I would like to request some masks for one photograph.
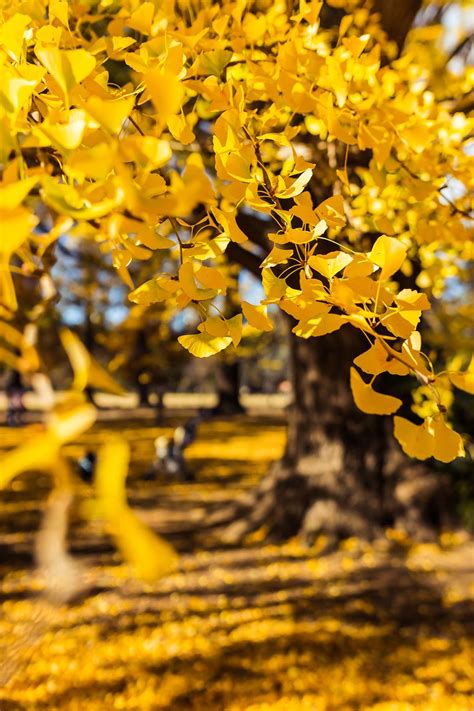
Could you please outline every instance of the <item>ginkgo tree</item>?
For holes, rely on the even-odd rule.
[[[473,392],[474,364],[461,357],[456,371],[439,373],[422,348],[421,317],[442,294],[446,278],[472,258],[472,110],[473,68],[454,75],[443,50],[440,26],[410,28],[421,4],[418,0],[398,2],[396,14],[390,2],[292,0],[154,1],[27,0],[2,4],[0,114],[2,180],[0,187],[2,234],[0,245],[0,295],[4,360],[41,384],[41,345],[9,324],[20,308],[14,287],[25,275],[50,276],[46,257],[62,233],[96,241],[130,290],[129,301],[142,307],[162,302],[174,310],[195,309],[200,321],[196,331],[178,337],[181,346],[200,359],[239,347],[244,323],[261,332],[272,330],[272,308],[282,309],[289,323],[294,397],[286,453],[252,497],[235,507],[243,516],[225,532],[232,541],[264,522],[281,533],[376,534],[383,526],[424,519],[428,495],[406,496],[406,483],[424,472],[408,458],[450,460],[464,455],[463,438],[453,430],[436,385]],[[56,446],[88,424],[81,393],[88,383],[113,387],[67,335],[62,337],[77,372],[67,407],[67,433],[56,438],[44,466],[61,450]],[[260,278],[264,296],[258,305],[243,300],[239,311],[227,319],[219,305],[233,284],[229,265],[237,264]],[[134,283],[129,270],[131,262],[150,259],[156,251],[163,252],[162,269],[143,283]],[[397,379],[424,388],[430,404],[423,419],[412,416],[409,391],[393,384]],[[221,512],[213,523],[224,524],[227,512]],[[392,445],[392,432],[406,456]],[[406,512],[419,505],[419,517]]]

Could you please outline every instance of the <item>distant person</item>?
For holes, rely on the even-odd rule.
[[[96,466],[97,456],[93,451],[87,451],[85,455],[78,462],[77,469],[78,467],[78,473],[80,477],[84,483],[91,484],[93,480]]]
[[[161,474],[185,481],[193,481],[194,477],[193,473],[189,471],[186,465],[184,454],[186,448],[190,446],[196,439],[197,435],[197,428],[200,422],[208,416],[206,411],[200,410],[197,415],[189,420],[183,425],[176,428],[173,433],[172,437],[161,436],[155,439],[155,459],[147,476],[150,478],[157,474]]]
[[[23,399],[25,391],[25,388],[23,384],[21,374],[17,370],[13,371],[9,380],[6,385],[7,407],[6,420],[7,426],[14,427],[22,426],[22,417],[25,410]]]

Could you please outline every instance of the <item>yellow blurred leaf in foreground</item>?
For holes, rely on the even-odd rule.
[[[102,513],[106,521],[108,529],[124,558],[133,568],[135,573],[139,578],[151,582],[169,573],[176,568],[178,558],[176,553],[170,545],[142,523],[129,508],[126,499],[125,482],[128,471],[130,452],[128,443],[124,440],[112,437],[99,451],[95,482],[95,489]]]
[[[46,429],[38,434],[32,435],[25,444],[21,445],[0,459],[0,488],[7,486],[10,481],[19,474],[26,471],[41,470],[45,471],[52,470],[57,460],[61,445],[77,436],[89,428],[95,420],[96,412],[94,406],[87,404],[83,404],[61,412],[52,413],[49,418]]]
[[[68,330],[63,330],[60,335],[63,346],[67,353],[74,372],[73,388],[77,390],[83,390],[88,385],[118,395],[123,395],[124,391],[121,387],[109,374],[89,353],[77,336],[72,332]]]

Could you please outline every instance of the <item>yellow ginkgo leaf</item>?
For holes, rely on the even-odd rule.
[[[239,243],[247,241],[248,239],[244,232],[238,226],[233,212],[226,212],[216,207],[212,207],[212,213],[217,222],[221,227],[224,233],[231,241]]]
[[[152,24],[155,11],[155,7],[153,2],[144,2],[139,4],[138,8],[134,11],[128,20],[127,25],[131,28],[146,35],[150,34]]]
[[[128,471],[130,453],[129,446],[125,440],[116,438],[108,441],[99,451],[94,484],[100,510],[105,518],[108,530],[114,539],[124,559],[133,567],[135,575],[144,580],[151,582],[171,572],[176,568],[178,560],[177,554],[171,546],[141,522],[137,516],[128,507],[126,497],[125,482]]]
[[[286,295],[290,287],[288,287],[285,280],[276,276],[271,268],[266,268],[262,270],[262,282],[266,297],[266,303],[276,302]]]
[[[293,255],[293,249],[283,249],[275,246],[270,252],[260,266],[263,268],[268,267],[272,267],[280,264],[284,264],[288,262],[289,257]]]
[[[301,229],[303,228],[292,228],[282,233],[272,233],[267,236],[276,244],[295,244],[302,245],[311,242],[314,238],[312,231]]]
[[[47,24],[40,27],[35,31],[35,35],[38,42],[42,45],[47,45],[58,46],[60,42],[62,34],[62,28]]]
[[[120,131],[126,118],[130,116],[134,106],[134,96],[116,99],[109,101],[105,101],[96,96],[91,96],[84,105],[86,111],[102,128],[114,135]]]
[[[411,289],[402,289],[395,297],[395,301],[402,311],[423,310],[428,310],[431,306],[427,295]]]
[[[186,262],[179,267],[179,284],[186,295],[192,300],[196,301],[205,300],[213,298],[217,295],[217,291],[213,288],[207,288],[201,289],[197,287],[195,280],[195,274],[193,264],[190,262]]]
[[[313,173],[312,169],[307,169],[300,174],[293,182],[289,181],[289,185],[284,189],[276,193],[277,198],[292,198],[301,194],[306,186],[312,178]]]
[[[144,79],[147,90],[151,98],[157,112],[158,118],[164,123],[172,116],[179,112],[184,98],[184,89],[183,85],[175,75],[169,72],[164,72],[158,68],[154,68],[146,73]]]
[[[431,142],[432,139],[428,127],[420,123],[415,124],[415,125],[403,128],[400,132],[401,137],[408,145],[412,149],[417,153],[422,153]]]
[[[452,383],[455,387],[471,394],[474,394],[474,356],[473,356],[468,367],[466,371],[462,372],[450,372],[449,377]]]
[[[38,182],[38,177],[30,177],[23,180],[5,184],[4,182],[0,183],[0,210],[12,210],[20,205],[32,189]]]
[[[367,44],[370,38],[370,34],[365,34],[359,37],[353,36],[348,38],[344,38],[342,41],[344,46],[348,49],[354,58],[358,58],[363,51]]]
[[[89,370],[89,385],[99,390],[111,393],[120,396],[125,394],[124,390],[98,362],[91,356],[91,360]]]
[[[11,311],[15,311],[18,306],[13,280],[9,268],[9,262],[12,255],[16,250],[20,248],[30,235],[38,220],[30,211],[22,207],[18,207],[11,210],[5,209],[0,209],[0,222],[1,226],[0,249],[0,305],[2,305]]]
[[[417,425],[404,418],[399,416],[394,416],[394,436],[400,444],[404,452],[409,456],[422,460],[426,459],[433,456],[434,446],[433,436],[428,429],[425,421],[421,425]]]
[[[14,12],[13,16],[6,20],[2,15],[2,23],[0,27],[0,45],[13,60],[17,62],[20,60],[23,51],[25,39],[25,33],[26,29],[31,22],[31,18],[28,16],[19,12]]]
[[[325,220],[325,221],[329,227],[339,227],[344,225],[346,221],[344,213],[344,201],[342,195],[334,195],[321,203],[316,209],[315,211],[320,220]]]
[[[218,316],[209,317],[197,327],[200,332],[205,332],[212,336],[217,337],[225,336],[229,335],[229,328],[225,320]]]
[[[293,332],[298,336],[304,338],[314,337],[326,335],[340,329],[347,321],[346,317],[335,314],[323,314],[320,316],[316,316],[300,322],[298,325],[293,328]],[[324,307],[327,305],[320,305]]]
[[[348,85],[345,80],[343,71],[339,60],[335,57],[327,56],[326,61],[329,79],[331,87],[335,94],[338,106],[342,108],[346,101],[348,90]]]
[[[13,370],[21,371],[21,363],[20,358],[10,351],[0,346],[0,362]],[[0,299],[1,297],[1,285],[0,287]]]
[[[243,300],[242,305],[242,310],[244,315],[250,326],[262,331],[269,331],[273,330],[273,325],[266,313],[266,306],[261,306],[257,307]]]
[[[203,266],[196,272],[196,276],[199,282],[205,287],[209,289],[215,289],[220,293],[225,293],[227,289],[227,282],[224,276],[217,268]]]
[[[8,264],[2,260],[0,260],[0,307],[4,307],[12,312],[17,310],[18,306],[14,284],[10,271],[8,269]]]
[[[302,192],[300,195],[295,197],[295,205],[290,209],[290,213],[302,220],[302,222],[314,227],[321,221],[320,219],[314,210],[312,198],[309,192]]]
[[[60,338],[63,346],[67,354],[73,370],[74,375],[73,388],[79,390],[84,390],[88,383],[90,361],[90,357],[87,350],[75,334],[68,330],[64,330],[60,332]]]
[[[388,372],[395,375],[408,375],[410,371],[408,367],[393,357],[389,359],[389,353],[377,339],[369,349],[354,359],[354,364],[368,374],[377,375],[383,372]]]
[[[427,417],[421,425],[417,425],[397,415],[394,419],[394,435],[399,442],[403,450],[410,456],[423,460],[431,456],[447,464],[458,457],[464,456],[464,449],[462,438],[447,425],[441,414],[434,417]]]
[[[30,211],[22,207],[18,207],[13,209],[0,209],[0,223],[2,229],[0,243],[0,262],[4,259],[8,259],[12,253],[16,251],[30,235],[38,220]]]
[[[465,455],[463,443],[461,436],[447,425],[441,415],[432,419],[431,427],[434,440],[433,456],[438,460],[443,462],[448,463],[459,457],[463,457]]]
[[[395,238],[387,236],[381,236],[376,241],[368,257],[372,263],[381,268],[380,280],[385,280],[398,271],[405,260],[407,251],[407,246],[402,242]]]
[[[243,323],[242,314],[236,314],[235,316],[227,320],[227,324],[230,337],[231,336],[234,347],[237,348],[241,340],[242,334]]]
[[[126,507],[121,510],[117,510],[116,516],[109,515],[109,529],[123,557],[131,566],[136,577],[147,582],[152,582],[172,573],[178,566],[178,556],[173,547],[141,522],[133,512]]]
[[[322,255],[314,255],[309,258],[308,263],[310,267],[327,278],[331,279],[336,274],[352,262],[352,257],[347,253],[340,251],[335,251]]]
[[[51,122],[47,117],[39,126],[34,128],[34,133],[39,136],[43,135],[51,145],[55,146],[61,150],[69,151],[78,148],[82,142],[83,137],[86,126],[86,115],[83,110],[73,109],[67,113],[67,120],[63,122]]]
[[[355,368],[350,368],[350,384],[355,403],[360,410],[368,414],[389,415],[397,411],[402,404],[401,400],[392,396],[379,393],[372,388],[370,384],[365,383]]]
[[[72,217],[73,219],[86,221],[98,219],[114,211],[121,203],[123,199],[123,192],[118,189],[113,197],[104,199],[94,203],[81,196],[74,186],[56,182],[54,178],[44,178],[42,196],[46,204],[60,214]]]
[[[199,57],[194,67],[192,68],[195,74],[208,76],[213,75],[221,79],[224,70],[231,60],[233,55],[232,50],[218,49],[203,52]]]
[[[46,72],[45,68],[34,65],[23,65],[22,71],[18,68],[15,70],[9,67],[3,67],[2,72],[3,72],[2,81],[0,88],[0,105],[7,112],[14,115],[18,113],[29,101],[38,83]],[[24,67],[29,67],[28,71],[25,71]]]
[[[79,183],[83,183],[86,178],[91,178],[98,181],[104,181],[113,169],[116,156],[115,148],[112,144],[105,143],[99,143],[91,147],[80,149],[74,152],[65,166],[65,170],[67,174],[76,179]]]
[[[175,139],[184,145],[188,145],[195,140],[195,134],[183,116],[176,115],[174,116],[170,116],[167,120],[167,125],[170,132]]]
[[[179,336],[178,340],[181,345],[193,355],[200,358],[204,358],[212,356],[225,349],[232,343],[232,338],[229,336],[222,336],[216,337],[206,333],[197,333],[199,334],[194,334]]]
[[[449,377],[454,386],[470,394],[474,394],[474,373],[450,373]]]
[[[172,153],[171,148],[168,141],[161,140],[153,136],[139,136],[129,136],[120,142],[120,148],[123,154],[125,161],[133,161],[141,167],[155,170],[165,165],[171,157]]]
[[[412,332],[416,329],[421,317],[421,311],[407,311],[396,312],[383,318],[383,325],[393,334],[404,339],[409,338]]]
[[[61,50],[54,47],[45,48],[47,47],[36,46],[35,51],[36,55],[40,61],[57,82],[66,96],[78,84],[82,81],[92,72],[96,65],[96,61],[93,55],[83,49]]]
[[[344,269],[344,276],[349,278],[366,277],[372,274],[376,267],[367,259],[366,255],[356,254],[352,254],[352,262]]]
[[[68,28],[68,17],[69,3],[64,0],[49,0],[49,16],[50,20],[57,19],[64,27]]]
[[[374,223],[377,230],[382,233],[389,236],[393,236],[395,231],[389,219],[385,215],[381,215],[374,218]]]
[[[148,281],[131,291],[128,298],[135,303],[142,305],[148,305],[166,300],[179,289],[179,285],[177,281],[168,276],[162,276]]]
[[[152,250],[159,249],[168,249],[174,245],[174,242],[170,239],[161,235],[146,225],[139,224],[134,231],[136,235],[137,242]]]
[[[312,231],[313,238],[315,238],[315,239],[319,237],[327,231],[328,227],[328,225],[324,219],[322,219],[315,225]]]

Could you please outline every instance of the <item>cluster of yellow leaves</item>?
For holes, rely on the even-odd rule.
[[[417,283],[422,289],[428,280],[439,289],[445,277],[426,270],[441,250],[462,260],[469,257],[469,214],[465,195],[454,205],[444,183],[453,180],[467,192],[474,182],[467,149],[474,122],[447,99],[417,42],[394,62],[383,61],[382,35],[364,3],[355,3],[338,28],[320,28],[321,2],[301,0],[292,15],[282,0],[260,10],[243,2],[197,3],[185,8],[176,3],[26,1],[17,6],[4,4],[0,30],[0,59],[4,80],[0,89],[1,180],[0,209],[5,230],[0,249],[0,307],[6,318],[18,308],[10,263],[35,264],[61,233],[81,224],[83,235],[98,241],[131,291],[130,299],[141,306],[163,301],[181,310],[192,305],[202,317],[197,333],[180,336],[180,343],[195,356],[206,357],[239,344],[244,322],[241,313],[230,320],[220,316],[215,301],[227,291],[226,250],[231,241],[244,256],[262,256],[260,268],[265,297],[260,305],[242,304],[243,317],[254,330],[272,329],[270,305],[275,304],[297,321],[292,331],[301,338],[318,337],[348,326],[363,331],[372,348],[350,373],[355,402],[365,413],[394,414],[401,403],[366,384],[356,367],[370,374],[415,375],[437,405],[436,375],[423,355],[416,330],[423,311],[430,308],[428,296],[414,289],[398,289],[397,272],[410,273],[412,256],[422,261]],[[133,260],[148,260],[157,249],[179,263],[137,287],[127,268]],[[64,344],[74,363],[80,363],[83,380],[98,379],[107,387],[107,377],[67,335]],[[252,215],[260,225],[260,246],[242,228],[238,215]],[[372,160],[350,175],[347,168],[348,156],[368,151]],[[334,150],[335,161],[320,169],[320,143]],[[474,73],[470,69],[456,82],[465,94],[474,83]],[[468,376],[460,374],[453,384],[469,391]],[[424,451],[411,447],[413,456],[424,456]],[[40,219],[45,232],[35,232]],[[45,207],[52,227],[48,232]]]

